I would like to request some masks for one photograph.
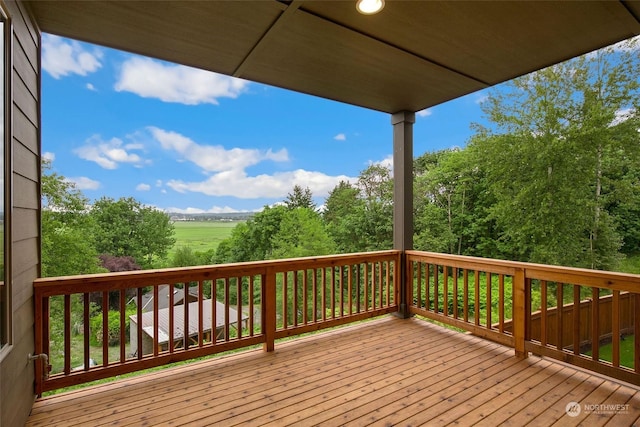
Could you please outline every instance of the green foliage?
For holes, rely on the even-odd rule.
[[[153,267],[154,260],[165,258],[169,249],[175,244],[174,228],[167,214],[151,207],[145,206],[133,198],[122,198],[116,201],[110,198],[104,197],[95,202],[91,211],[91,215],[96,225],[96,247],[98,252],[115,256],[132,256],[144,269]]]
[[[109,310],[108,315],[108,324],[107,337],[109,346],[115,346],[120,344],[120,311]],[[103,317],[101,313],[99,315],[93,316],[90,320],[90,344],[94,346],[102,346],[105,336],[103,332]],[[129,337],[129,327],[130,329],[129,315],[135,314],[136,310],[134,309],[129,309],[125,314],[124,333],[127,340]]]
[[[308,208],[299,207],[289,210],[283,218],[279,230],[273,238],[273,247],[272,258],[285,258],[302,257],[318,255],[327,255],[335,252],[335,244],[325,229],[322,221],[316,212]]]
[[[278,206],[270,207],[266,206],[263,211],[255,215],[245,223],[238,224],[233,230],[230,238],[223,241],[218,246],[215,259],[217,263],[226,263],[261,260],[272,258],[273,248],[273,238],[279,231],[282,220],[289,209],[285,206]]]
[[[313,201],[313,197],[310,189],[307,186],[304,190],[300,185],[294,185],[293,192],[288,194],[284,202],[289,209],[304,208],[315,210],[316,206]]]
[[[492,125],[488,127],[475,126],[476,133],[465,149],[427,153],[415,160],[415,246],[420,249],[542,263],[605,269],[616,268],[620,260],[619,252],[636,253],[640,242],[640,174],[640,145],[639,84],[640,58],[637,47],[632,41],[622,48],[609,48],[537,72],[514,80],[490,95],[482,107]]]
[[[77,188],[74,184],[51,170],[50,163],[43,162],[42,187],[43,207],[41,215],[42,227],[41,253],[42,259],[42,276],[45,277],[97,273],[105,270],[100,267],[93,238],[95,229],[92,219],[86,212],[88,200]]]

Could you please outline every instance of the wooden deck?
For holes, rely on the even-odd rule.
[[[142,426],[171,425],[207,426],[258,425],[386,425],[515,425],[604,425],[623,426],[640,424],[640,389],[549,360],[532,356],[524,360],[517,360],[512,349],[472,336],[451,331],[420,320],[385,317],[376,320],[277,344],[274,354],[256,350],[176,367],[124,380],[40,399],[34,405],[28,426],[78,426],[119,425]],[[582,411],[578,417],[569,417],[564,409],[572,401],[580,403]],[[597,405],[624,405],[618,413],[611,413],[611,408]]]

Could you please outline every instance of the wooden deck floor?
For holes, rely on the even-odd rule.
[[[42,399],[35,404],[27,426],[79,426],[118,425],[141,426],[174,425],[206,426],[259,425],[324,425],[328,426],[361,425],[514,425],[602,425],[625,426],[640,423],[640,389],[609,380],[562,364],[532,356],[524,360],[516,360],[511,349],[468,335],[458,333],[415,319],[402,320],[390,316],[373,321],[278,344],[274,353],[264,353],[258,350],[172,368],[141,376]],[[583,410],[578,417],[569,417],[564,409],[572,401],[580,403]],[[627,409],[614,414],[600,406],[604,413],[598,414],[594,405],[616,405],[629,405]]]

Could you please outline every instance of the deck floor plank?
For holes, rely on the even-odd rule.
[[[91,426],[108,425],[131,426],[182,425],[194,426],[231,425],[359,426],[370,425],[518,425],[632,425],[640,419],[640,389],[548,359],[532,356],[523,360],[515,358],[512,349],[466,334],[462,334],[416,319],[400,319],[390,316],[367,322],[280,343],[272,354],[259,349],[191,363],[37,400],[26,426]],[[588,404],[629,404],[629,410],[618,414],[584,413],[574,419],[565,414],[565,406],[572,401]]]

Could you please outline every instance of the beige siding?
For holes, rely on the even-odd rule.
[[[20,1],[5,1],[13,29],[12,48],[12,96],[12,156],[13,204],[11,211],[11,265],[13,336],[11,345],[0,353],[0,426],[16,426],[23,425],[30,411],[34,397],[33,363],[27,363],[27,356],[34,351],[33,325],[34,316],[32,282],[39,274],[39,208],[40,204],[39,163],[40,146],[39,141],[40,106],[39,97],[39,30],[34,26],[26,7]]]

